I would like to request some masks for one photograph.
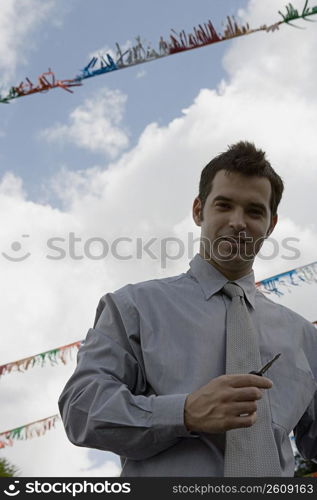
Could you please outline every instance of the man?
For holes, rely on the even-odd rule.
[[[294,476],[294,460],[289,434],[294,429],[297,447],[304,457],[317,461],[317,337],[315,328],[298,314],[270,300],[256,289],[252,266],[264,240],[271,234],[277,222],[277,208],[283,192],[283,182],[266,159],[263,152],[247,142],[239,142],[212,160],[202,171],[198,195],[193,204],[193,219],[201,229],[200,252],[192,260],[188,271],[180,275],[126,286],[102,298],[97,309],[95,322],[78,354],[77,368],[65,387],[59,399],[59,407],[68,437],[76,445],[111,451],[121,456],[122,476]],[[277,354],[281,355],[266,372],[267,377],[255,374]]]

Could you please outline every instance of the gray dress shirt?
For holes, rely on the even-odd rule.
[[[184,425],[184,405],[187,395],[225,372],[225,318],[230,299],[219,292],[228,279],[198,254],[190,261],[190,269],[182,275],[127,285],[113,293],[105,294],[98,305],[94,328],[89,330],[85,343],[79,350],[77,366],[59,398],[59,407],[68,438],[75,445],[110,451],[121,456],[122,476],[191,476],[222,477],[225,434],[190,433]],[[294,458],[289,436],[293,428],[297,446],[303,457],[317,462],[317,331],[313,325],[295,312],[270,300],[255,287],[254,273],[235,281],[243,288],[250,313],[258,329],[261,359],[264,366],[276,353],[283,353],[265,375],[273,381],[273,387],[268,390],[273,430],[278,450],[283,476],[294,476]]]

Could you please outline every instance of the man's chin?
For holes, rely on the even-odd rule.
[[[237,265],[250,262],[251,264],[254,260],[255,256],[253,255],[244,254],[240,252],[235,253],[229,252],[231,253],[218,255],[214,254],[211,258],[216,261],[221,265],[223,266],[228,265],[228,266],[233,265]]]

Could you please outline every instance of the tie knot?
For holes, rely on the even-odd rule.
[[[237,284],[232,282],[227,282],[222,289],[223,292],[232,299],[232,298],[237,296],[244,297],[244,293],[242,288]]]

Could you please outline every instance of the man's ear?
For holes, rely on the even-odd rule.
[[[268,229],[266,234],[266,238],[270,236],[270,235],[273,231],[278,221],[278,216],[277,214],[273,216],[271,222],[269,229]]]
[[[199,197],[196,197],[193,203],[193,206],[192,213],[194,221],[197,226],[201,226],[201,222],[202,206],[201,201]]]

